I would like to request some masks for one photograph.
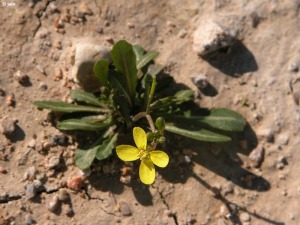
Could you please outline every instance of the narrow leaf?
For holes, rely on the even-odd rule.
[[[59,101],[35,101],[32,103],[38,107],[38,108],[47,109],[48,109],[55,112],[64,112],[68,113],[77,112],[92,112],[97,113],[106,112],[110,112],[110,110],[97,107],[89,106],[76,105]]]
[[[145,50],[139,45],[133,45],[132,48],[133,46],[133,50],[136,56],[136,63],[138,64],[144,54]]]
[[[159,74],[163,69],[164,67],[162,65],[156,64],[152,64],[150,65],[149,65],[147,73],[151,75],[151,76],[155,76]]]
[[[190,138],[195,139],[200,141],[209,142],[227,142],[231,140],[231,138],[226,136],[209,131],[204,129],[196,130],[189,130],[178,127],[172,124],[166,124],[165,130],[177,134]]]
[[[74,100],[82,102],[96,106],[104,106],[95,96],[94,94],[86,92],[87,91],[77,90],[73,90],[70,97]]]
[[[61,130],[82,130],[89,131],[100,130],[105,128],[111,125],[112,120],[109,118],[102,122],[95,122],[95,120],[89,120],[86,118],[82,118],[84,119],[72,119],[64,120],[58,123],[57,127]]]
[[[135,91],[137,84],[137,74],[136,61],[136,57],[133,51],[132,45],[125,41],[126,40],[122,40],[115,44],[111,52],[111,56],[114,64],[118,72],[122,73],[125,77],[125,78],[130,95],[133,100],[136,91]]]
[[[103,86],[109,87],[108,81],[107,79],[109,67],[109,62],[106,60],[102,60],[95,63],[94,66],[93,70],[95,74],[98,78]]]
[[[90,149],[85,150],[81,149],[77,149],[75,152],[75,162],[78,167],[82,170],[84,170],[89,169],[89,168],[93,162],[96,156],[98,146],[97,146]]]
[[[137,65],[137,69],[140,69],[147,65],[147,64],[157,57],[159,53],[155,51],[151,51],[142,56],[140,60],[138,61]]]
[[[96,156],[98,160],[102,160],[105,159],[111,155],[112,151],[115,147],[115,145],[117,138],[118,134],[117,133],[108,139],[104,140],[102,144],[97,147],[97,151]]]

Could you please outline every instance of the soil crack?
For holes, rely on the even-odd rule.
[[[36,28],[33,33],[33,37],[35,37],[37,32],[38,32],[42,25],[41,18],[46,11],[49,5],[53,0],[48,0],[45,5],[44,8],[41,9],[36,16],[38,19],[38,24]],[[40,14],[41,12],[41,16]]]

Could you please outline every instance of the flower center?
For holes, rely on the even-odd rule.
[[[149,151],[145,150],[140,150],[138,154],[138,156],[140,159],[141,160],[148,158],[149,158]]]

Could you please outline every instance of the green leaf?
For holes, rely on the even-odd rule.
[[[137,69],[140,69],[147,65],[147,64],[157,57],[159,53],[155,51],[151,51],[142,56],[140,60],[138,61],[137,65]]]
[[[74,157],[76,165],[82,170],[84,170],[89,169],[89,168],[93,162],[96,156],[97,152],[97,148],[98,146],[85,150],[81,149],[77,149],[75,152],[75,157]]]
[[[94,94],[86,92],[87,91],[78,90],[74,90],[71,92],[71,96],[70,96],[73,100],[81,102],[86,102],[84,103],[90,104],[96,106],[104,106],[95,96]]]
[[[132,45],[125,41],[126,40],[121,40],[115,44],[111,52],[111,56],[114,64],[118,72],[122,73],[125,77],[126,82],[129,93],[132,100],[135,96],[136,89],[137,83],[137,74],[136,61],[136,57],[133,51]]]
[[[87,118],[75,119],[70,119],[64,120],[58,123],[57,127],[61,130],[82,130],[89,131],[100,130],[105,128],[111,125],[112,121],[112,119],[113,118],[109,117],[105,120],[101,122],[96,122],[94,118],[90,118],[86,117]]]
[[[136,56],[136,62],[138,65],[138,63],[141,59],[144,54],[145,51],[142,46],[138,45],[133,45],[132,48],[133,46],[133,50]]]
[[[118,134],[116,133],[111,137],[105,140],[104,140],[102,144],[98,146],[97,150],[96,157],[98,160],[102,160],[105,159],[111,155],[112,151],[115,147],[115,145],[117,138]]]
[[[105,113],[110,112],[110,110],[97,107],[89,106],[76,105],[59,101],[35,101],[32,103],[38,107],[38,108],[47,109],[48,109],[55,112],[63,112],[67,113],[80,112],[84,112]]]
[[[244,128],[246,124],[246,122],[242,116],[236,112],[233,111],[225,108],[218,108],[220,109],[215,109],[211,110],[211,113],[207,116],[191,116],[183,117],[184,120],[188,122],[193,123],[198,123],[207,125],[213,128],[214,128],[226,131],[239,131],[237,132],[243,131]]]
[[[109,67],[109,62],[106,60],[100,60],[94,64],[94,66],[93,70],[95,74],[98,78],[103,86],[108,87],[109,87],[108,81],[107,79]]]
[[[209,131],[204,129],[196,130],[189,130],[178,127],[172,124],[166,124],[165,130],[173,133],[178,134],[183,136],[201,141],[208,142],[227,142],[231,140],[231,138],[226,136]]]
[[[179,91],[174,95],[176,99],[181,100],[179,101],[186,102],[192,100],[193,100],[194,96],[194,91],[192,90],[183,90]]]
[[[124,119],[128,127],[132,126],[131,125],[130,114],[131,107],[129,106],[127,101],[125,97],[121,94],[119,90],[115,90],[115,93],[113,95],[113,99],[115,104],[121,115]]]
[[[110,71],[109,76],[109,82],[114,90],[119,91],[117,92],[123,96],[125,100],[131,108],[132,105],[132,101],[128,92],[128,91],[124,85],[123,78],[122,80],[122,75],[118,73],[115,71]]]
[[[152,64],[150,65],[149,65],[147,73],[151,75],[151,76],[155,76],[159,74],[163,69],[164,67],[162,65],[156,64]]]

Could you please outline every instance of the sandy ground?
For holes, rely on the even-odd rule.
[[[298,172],[300,168],[299,137],[300,110],[294,99],[298,90],[296,81],[299,76],[300,58],[300,0],[222,0],[184,1],[128,0],[110,1],[98,0],[76,1],[17,1],[0,3],[0,58],[1,62],[0,77],[0,121],[18,120],[15,132],[10,136],[0,135],[0,224],[84,224],[92,225],[107,224],[154,225],[163,224],[178,225],[191,224],[296,225],[300,224],[300,183]],[[160,52],[158,60],[177,81],[197,90],[190,79],[190,75],[199,73],[206,74],[213,89],[213,94],[201,94],[200,104],[204,107],[229,107],[241,113],[249,123],[243,134],[239,134],[233,143],[222,145],[197,144],[185,140],[170,144],[175,149],[166,149],[172,158],[166,170],[159,170],[156,182],[149,187],[141,184],[135,171],[129,186],[120,182],[120,169],[124,164],[114,156],[99,165],[99,170],[87,178],[81,191],[72,191],[64,188],[66,181],[80,174],[73,161],[75,145],[70,138],[68,145],[47,147],[45,143],[61,133],[47,122],[47,111],[38,111],[31,103],[35,100],[64,99],[74,85],[70,76],[72,65],[72,50],[77,43],[96,43],[111,47],[111,42],[125,39],[130,43],[143,45],[147,50],[156,50]],[[199,23],[216,19],[230,28],[239,30],[239,42],[227,51],[221,51],[209,58],[202,59],[193,50],[193,34]],[[24,188],[37,177],[42,181],[43,189],[30,201]],[[248,154],[260,147],[264,147],[264,160],[260,168],[254,168]],[[67,190],[71,197],[57,206],[55,212],[48,211],[49,205],[61,190]],[[18,70],[30,78],[23,86],[13,77]],[[60,161],[56,168],[49,170],[49,160],[58,156]],[[59,19],[66,17],[69,11],[72,16],[69,22],[58,23]],[[36,169],[35,178],[29,177],[32,166]],[[192,159],[190,163],[182,159],[187,155]],[[79,14],[80,10],[87,14]]]

